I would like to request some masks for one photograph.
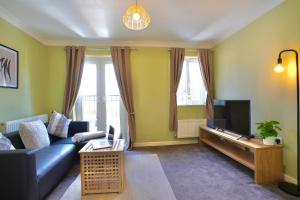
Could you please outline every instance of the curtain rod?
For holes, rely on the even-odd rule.
[[[197,51],[199,49],[197,48],[185,48],[185,51]],[[171,48],[169,48],[168,51],[171,51]]]
[[[100,48],[92,47],[88,47],[87,50],[103,51],[110,51],[110,48]],[[186,48],[186,51],[195,51],[198,49],[196,48]],[[139,50],[136,48],[129,48],[132,50]],[[170,49],[172,48],[168,48],[168,51],[172,50]]]
[[[88,47],[87,50],[94,51],[110,51],[110,48],[102,48]],[[137,50],[137,48],[130,48],[130,50]],[[122,49],[124,49],[123,47]]]
[[[100,48],[92,47],[88,47],[85,49],[92,51],[110,51],[110,48]],[[137,50],[137,48],[130,48],[130,50]],[[66,46],[64,49],[66,50]],[[126,48],[121,48],[124,49]]]
[[[102,48],[98,47],[100,48],[94,47],[87,47],[87,50],[94,51],[110,51],[110,48]],[[186,51],[196,51],[199,49],[197,48],[185,48]],[[129,48],[132,50],[139,50],[136,48]],[[171,48],[168,48],[168,51],[171,51]],[[64,49],[66,49],[65,47]]]

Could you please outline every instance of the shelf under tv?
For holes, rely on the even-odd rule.
[[[232,134],[215,130],[206,126],[202,126],[200,129],[200,141],[212,147],[240,163],[253,170],[255,175],[255,182],[258,184],[269,184],[278,182],[282,180],[283,176],[283,158],[282,145],[264,145],[260,140],[256,139],[239,139],[238,141],[236,136]]]

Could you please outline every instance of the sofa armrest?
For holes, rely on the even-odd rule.
[[[88,132],[89,130],[89,122],[87,121],[72,121],[69,126],[68,135],[68,137],[72,137],[75,134],[81,132]]]
[[[36,170],[35,153],[34,155],[35,150],[18,149],[16,150],[4,151],[0,151],[0,189],[1,199],[20,200],[20,199],[25,200],[38,200],[38,190]]]

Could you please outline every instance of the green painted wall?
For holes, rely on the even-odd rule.
[[[131,53],[132,67],[132,74],[134,101],[136,117],[136,125],[137,131],[136,142],[146,142],[169,141],[176,140],[173,133],[168,130],[169,96],[169,53],[167,48],[145,48],[139,48]],[[50,78],[48,82],[49,87],[49,100],[48,105],[49,111],[53,110],[61,111],[63,98],[63,94],[66,75],[65,65],[66,66],[64,47],[48,47],[49,73]],[[187,119],[204,118],[205,114],[205,109],[201,106],[186,106],[178,108],[178,119]],[[106,56],[111,54],[108,52],[89,51],[87,56]],[[194,52],[188,52],[187,55],[194,55]]]
[[[292,177],[296,177],[296,93],[295,70],[295,63],[289,55],[284,55],[285,65],[289,67],[284,73],[280,74],[275,73],[273,69],[276,64],[277,57],[280,50],[291,48],[300,51],[300,28],[299,24],[300,14],[299,10],[300,4],[300,0],[286,0],[285,2],[228,39],[223,42],[214,49],[214,70],[215,90],[216,98],[225,99],[251,99],[252,133],[256,133],[255,123],[263,120],[272,119],[276,119],[281,122],[283,130],[282,135],[284,142],[284,156],[285,172]]]
[[[169,84],[170,80],[169,57],[169,53],[167,48],[138,48],[138,51],[132,51],[132,75],[133,85],[134,101],[136,117],[136,130],[137,128],[136,142],[146,142],[169,141],[175,140],[174,134],[168,130],[169,110],[169,90],[170,86]],[[193,106],[189,107],[179,107],[178,112],[178,118],[180,119],[204,117],[203,107],[197,106]]]
[[[49,78],[47,79],[48,83],[48,101],[47,103],[48,113],[52,112],[54,110],[61,112],[62,111],[64,95],[65,85],[67,72],[66,67],[66,56],[65,52],[64,47],[50,46],[47,48],[48,68],[48,76]]]
[[[1,29],[0,38],[0,44],[7,46],[19,51],[19,89],[12,89],[0,88],[0,122],[21,118],[23,117],[47,112],[47,108],[45,103],[47,100],[47,82],[44,81],[47,79],[47,60],[46,54],[47,48],[45,46],[15,27],[0,18],[0,25]]]

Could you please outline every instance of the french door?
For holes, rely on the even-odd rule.
[[[124,126],[126,122],[126,113],[120,96],[113,65],[110,57],[88,57],[85,61],[81,84],[79,93],[75,108],[76,119],[90,121],[90,130],[94,131],[107,130],[109,125],[112,125],[115,129],[117,134],[121,133],[122,126]]]

